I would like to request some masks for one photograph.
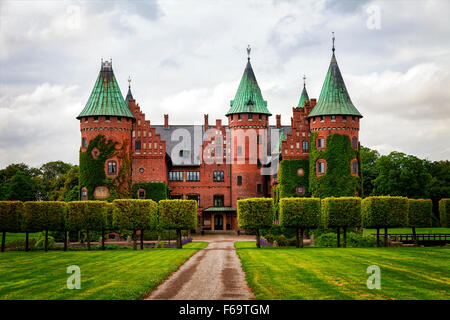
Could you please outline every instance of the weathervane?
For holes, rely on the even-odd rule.
[[[251,49],[250,45],[248,45],[247,50],[248,60],[250,60],[250,55]]]
[[[332,38],[332,50],[334,54],[335,51],[335,36],[333,31],[332,34],[333,35]]]
[[[306,85],[306,77],[304,74],[303,79],[304,88]]]
[[[128,79],[129,87],[130,89],[131,83],[131,78],[130,75]]]

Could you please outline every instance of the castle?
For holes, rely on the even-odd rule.
[[[111,199],[119,197],[152,198],[157,194],[175,199],[192,199],[198,202],[198,229],[217,231],[238,229],[236,206],[237,200],[251,197],[300,196],[358,195],[361,191],[361,183],[359,153],[359,123],[362,116],[353,104],[348,93],[336,60],[333,37],[333,54],[318,101],[309,97],[304,83],[298,105],[292,108],[291,126],[281,126],[281,115],[276,115],[276,126],[269,125],[270,112],[262,95],[250,62],[250,48],[246,49],[249,57],[235,96],[226,115],[228,123],[224,125],[220,119],[211,124],[206,113],[203,125],[174,125],[169,122],[169,115],[164,115],[164,125],[151,124],[132,95],[130,85],[125,100],[116,81],[110,60],[103,62],[96,83],[85,107],[77,118],[80,122],[81,136],[80,161],[80,199]]]

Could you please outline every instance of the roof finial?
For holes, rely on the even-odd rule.
[[[332,48],[333,54],[335,51],[335,36],[333,31],[332,33]]]
[[[129,89],[131,86],[131,78],[129,75],[128,81],[129,85]]]
[[[306,85],[306,77],[304,74],[303,79],[304,88]]]
[[[251,49],[250,45],[248,45],[247,50],[248,60],[250,60],[250,55]]]

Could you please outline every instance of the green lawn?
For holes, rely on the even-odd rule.
[[[25,233],[6,233],[6,238],[5,236],[6,244],[7,245],[12,242],[17,241],[21,241],[25,242]],[[40,232],[36,233],[30,233],[29,236],[29,240],[33,239],[34,238],[38,238],[40,234]],[[0,240],[1,242],[1,238]]]
[[[241,260],[249,286],[253,289],[256,299],[445,299],[450,300],[450,248],[417,248],[413,247],[395,248],[307,248],[301,249],[280,247],[274,248],[266,247],[256,250],[254,242],[236,242],[237,253]],[[368,289],[366,283],[369,276],[366,272],[369,265],[378,265],[381,270],[381,289]]]
[[[146,296],[191,256],[200,249],[206,247],[207,243],[201,242],[193,242],[185,245],[181,250],[172,248],[140,250],[78,251],[70,251],[28,252],[8,251],[0,254],[0,299],[138,299]],[[81,289],[67,290],[66,282],[70,274],[65,273],[69,265],[79,265],[81,272]]]
[[[450,228],[438,228],[434,227],[436,228],[416,228],[416,233],[423,233],[427,234],[440,233],[450,233]],[[412,234],[412,229],[410,228],[389,228],[387,233],[396,234]],[[376,234],[376,229],[366,229],[364,234]],[[380,234],[384,234],[384,229],[380,229]]]

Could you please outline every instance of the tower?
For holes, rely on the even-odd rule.
[[[134,117],[126,104],[116,80],[112,67],[112,61],[102,61],[100,71],[91,94],[83,110],[77,117],[80,122],[81,139],[80,156],[80,174],[81,200],[106,199],[111,196],[118,197],[127,195],[130,176],[129,172],[131,161],[130,157],[131,135]]]
[[[312,195],[317,197],[332,196],[350,196],[359,195],[361,191],[359,148],[359,124],[362,116],[352,102],[349,95],[336,60],[333,33],[333,42],[331,62],[322,87],[318,102],[308,116],[311,133],[310,146],[310,188]]]
[[[248,59],[244,72],[234,99],[230,103],[230,108],[226,115],[228,119],[231,141],[231,157],[232,199],[232,203],[236,204],[237,200],[243,198],[267,196],[268,192],[268,187],[270,176],[265,176],[261,174],[262,163],[267,155],[267,135],[270,112],[267,108],[267,102],[263,98],[250,62],[250,45],[247,49]]]

